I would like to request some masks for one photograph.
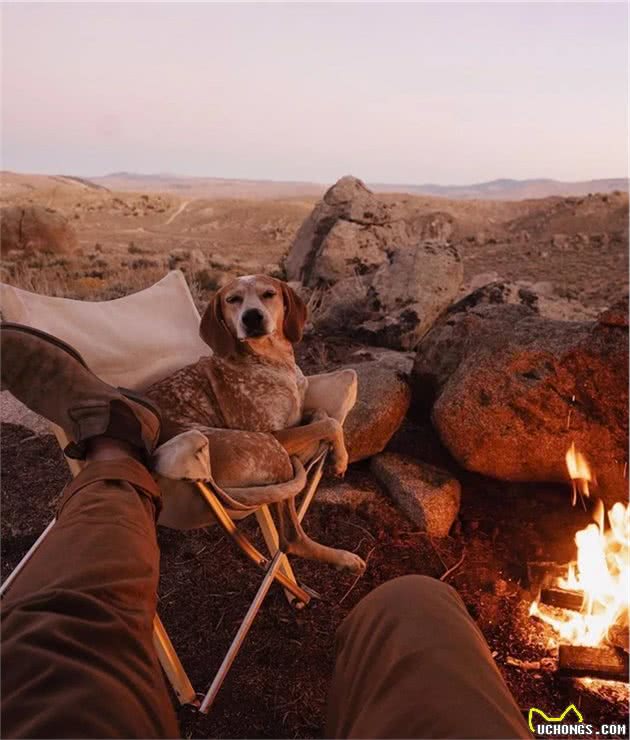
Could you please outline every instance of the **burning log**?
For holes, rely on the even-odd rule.
[[[580,611],[584,605],[585,597],[582,591],[569,590],[555,587],[541,589],[539,602],[548,606],[576,611]]]
[[[569,565],[568,563],[560,563],[553,561],[529,561],[527,564],[527,574],[529,587],[533,590],[539,591],[541,586],[558,580],[566,575]]]
[[[599,499],[593,512],[594,521],[576,533],[577,559],[570,564],[565,577],[554,578],[552,583],[543,583],[539,597],[530,605],[530,614],[552,626],[562,640],[577,646],[596,647],[608,639],[610,631],[617,625],[627,625],[630,599],[629,589],[630,577],[630,505],[616,502],[607,513]],[[567,453],[567,465],[571,479],[579,484],[577,488],[583,497],[590,496],[588,484],[593,478],[585,458],[571,445]],[[561,614],[551,613],[540,605],[560,607]]]
[[[628,682],[629,660],[626,652],[618,648],[602,648],[568,645],[563,644],[559,646],[558,674],[563,676],[570,677],[587,677]]]

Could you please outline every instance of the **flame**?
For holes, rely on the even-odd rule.
[[[594,522],[576,533],[577,560],[568,566],[566,577],[556,579],[556,585],[564,589],[582,592],[584,596],[581,612],[562,610],[563,617],[551,616],[537,598],[531,605],[530,614],[551,625],[562,639],[576,645],[597,646],[606,638],[609,629],[618,622],[627,622],[629,606],[630,554],[630,508],[627,504],[617,503],[606,514],[602,502],[597,500],[593,513]],[[574,505],[576,480],[580,493],[589,496],[588,483],[592,480],[590,469],[586,460],[572,444],[566,455],[567,468],[574,485]],[[605,527],[607,517],[609,527]]]
[[[575,444],[571,442],[571,445],[567,451],[565,457],[567,467],[573,486],[573,494],[572,505],[574,506],[576,502],[576,495],[578,490],[587,499],[590,495],[589,484],[592,479],[590,468],[584,456],[575,448]]]

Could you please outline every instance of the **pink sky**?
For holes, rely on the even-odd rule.
[[[328,183],[349,172],[371,182],[463,184],[502,177],[576,180],[627,175],[628,12],[625,4],[602,3],[474,4],[3,4],[3,168],[20,171],[96,175],[119,170],[231,177],[306,180]]]

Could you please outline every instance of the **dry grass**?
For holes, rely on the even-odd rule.
[[[122,265],[116,260],[96,260],[99,264],[95,267],[93,259],[66,259],[48,258],[40,256],[34,262],[6,263],[2,264],[2,281],[21,289],[45,295],[91,301],[112,300],[148,288],[167,274],[168,267],[165,263],[159,264]],[[198,281],[192,276],[188,280],[194,300],[201,306],[207,299],[207,292],[201,289]]]

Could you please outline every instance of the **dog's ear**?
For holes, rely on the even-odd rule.
[[[284,306],[284,312],[283,331],[285,336],[291,343],[296,344],[302,339],[303,329],[307,316],[307,309],[305,304],[296,292],[286,283],[281,282]]]
[[[219,356],[228,356],[235,353],[237,346],[236,340],[225,321],[222,308],[221,296],[220,292],[217,292],[206,308],[201,320],[199,333],[204,342]]]

